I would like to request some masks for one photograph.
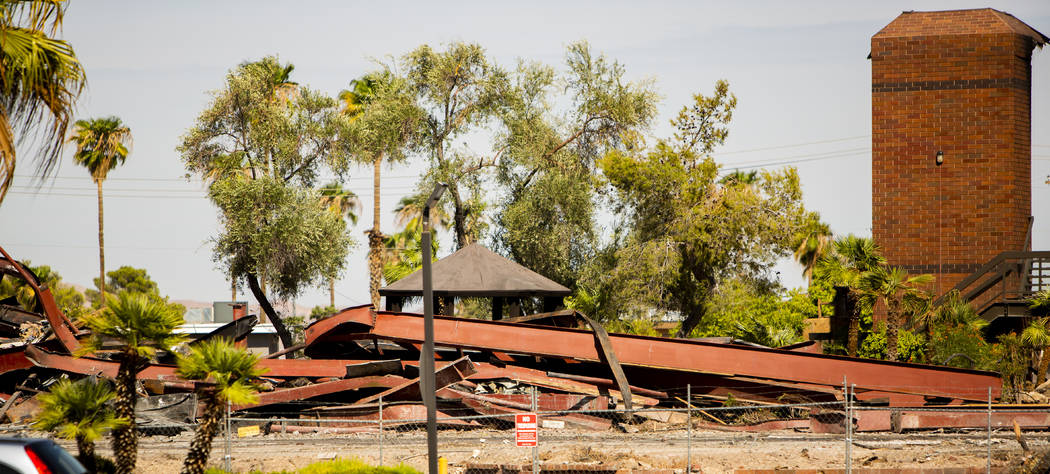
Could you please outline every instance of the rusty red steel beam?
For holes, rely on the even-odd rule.
[[[315,397],[365,388],[389,388],[397,386],[408,380],[398,376],[367,376],[350,379],[345,379],[308,385],[301,387],[285,388],[259,394],[257,403],[236,405],[231,408],[235,411],[300,400],[306,400]]]
[[[317,378],[332,377],[341,378],[346,375],[346,366],[366,362],[361,360],[321,359],[314,360],[294,359],[261,359],[258,366],[264,370],[267,377],[287,378],[300,377]],[[76,357],[50,352],[28,344],[25,351],[27,357],[37,366],[88,375],[99,374],[115,378],[118,368],[117,362],[88,357]],[[137,378],[159,380],[183,380],[174,374],[176,367],[172,365],[151,364],[137,374]]]
[[[367,405],[345,405],[315,408],[304,411],[300,422],[306,423],[311,418],[343,419],[353,421],[379,420],[379,414],[378,407],[374,404]],[[385,426],[390,426],[406,424],[424,424],[426,419],[426,408],[420,403],[400,404],[389,404],[384,403],[382,412]],[[461,427],[480,426],[476,421],[456,419],[447,413],[444,408],[438,407],[437,416],[439,426],[448,426]],[[323,427],[327,426],[334,427],[344,426],[355,427],[361,427],[362,423],[341,423],[333,421],[319,424]]]
[[[478,372],[467,379],[472,380],[501,379],[505,378],[527,384],[569,392],[580,393],[597,396],[607,394],[621,400],[623,399],[619,390],[599,386],[595,384],[573,380],[567,378],[550,376],[544,371],[515,366],[507,366],[501,367],[487,363],[475,363]],[[641,405],[650,406],[658,404],[659,400],[642,395],[636,392],[633,397],[633,401]],[[640,393],[653,393],[663,395],[663,399],[667,397],[666,393],[640,389]],[[607,384],[611,385],[615,383],[609,380]]]
[[[609,336],[613,347],[623,365],[669,369],[727,376],[742,376],[782,381],[807,383],[837,387],[845,381],[859,388],[891,392],[910,393],[978,401],[986,399],[990,387],[995,398],[1001,393],[1001,379],[994,373],[953,368],[863,359],[745,346],[734,346],[698,341],[619,334]],[[434,317],[435,343],[442,346],[467,349],[490,350],[554,357],[566,357],[595,362],[601,361],[591,332],[577,329],[545,327],[482,320]],[[412,343],[423,340],[423,319],[421,315],[391,312],[372,312],[369,305],[345,310],[306,328],[306,342],[308,347],[325,341],[374,337]]]
[[[552,372],[548,371],[546,375],[552,378],[569,380],[606,387],[611,387],[615,386],[615,381],[608,379],[578,375]],[[632,396],[640,394],[658,398],[670,398],[666,392],[647,389],[646,388],[638,387],[631,385]]]
[[[910,411],[903,409],[899,411],[898,430],[985,428],[989,421],[988,412]],[[991,417],[992,428],[1012,428],[1015,420],[1020,427],[1030,429],[1050,429],[1050,415],[1045,408],[1038,410],[994,411]],[[867,411],[856,411],[857,431],[889,431],[895,428],[890,410]]]
[[[460,402],[466,406],[483,415],[503,415],[532,412],[531,405],[498,399],[487,396],[471,394],[467,392],[445,389],[453,395],[460,397]],[[553,416],[549,415],[542,415],[542,419],[558,420],[588,429],[603,430],[611,427],[611,421],[607,419],[585,414],[573,413]],[[512,421],[509,418],[503,421]]]
[[[445,365],[435,371],[435,391],[440,390],[454,383],[464,380],[476,371],[475,367],[468,357],[464,357]],[[372,403],[380,399],[391,400],[421,400],[420,378],[405,379],[405,381],[378,394],[360,399],[355,405]]]
[[[49,288],[45,285],[38,284],[29,272],[10,256],[1,246],[0,253],[31,287],[35,293],[39,302],[43,308],[51,329],[65,349],[72,355],[80,346],[73,332],[75,328],[66,316],[59,309]]]
[[[25,354],[25,346],[19,346],[2,349],[0,349],[0,374],[6,373],[12,371],[30,368],[34,366],[33,362],[28,359]]]

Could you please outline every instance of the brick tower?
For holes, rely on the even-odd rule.
[[[1031,56],[1034,48],[1048,42],[1048,38],[1009,14],[992,9],[929,12],[905,12],[873,36],[871,43],[872,79],[872,203],[873,235],[890,263],[914,273],[932,273],[938,278],[933,290],[942,294],[1001,251],[1025,249],[1031,210],[1031,131],[1030,126]]]

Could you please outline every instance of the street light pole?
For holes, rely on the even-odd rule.
[[[436,413],[434,343],[434,329],[433,318],[434,314],[431,261],[432,248],[430,226],[430,208],[438,202],[448,185],[438,182],[423,208],[422,215],[422,235],[421,239],[422,253],[423,300],[424,314],[424,342],[420,357],[421,377],[420,375],[421,392],[427,415],[427,441],[429,474],[438,474],[438,458]]]

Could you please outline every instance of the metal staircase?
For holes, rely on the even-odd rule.
[[[1030,251],[1031,224],[1030,224],[1027,249],[1023,251],[1005,251],[994,257],[969,276],[954,286],[952,290],[958,290],[964,301],[968,301],[979,314],[988,321],[994,321],[1000,318],[1023,318],[1031,316],[1028,306],[1028,301],[1034,294],[1050,288],[1050,251]],[[943,294],[934,304],[939,304]]]

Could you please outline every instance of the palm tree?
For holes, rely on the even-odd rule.
[[[385,236],[381,233],[380,204],[380,190],[381,168],[386,153],[376,153],[372,156],[373,174],[373,227],[365,232],[368,237],[369,245],[368,263],[369,267],[369,282],[370,298],[374,307],[378,307],[380,301],[379,288],[381,284],[383,264],[383,244]],[[338,97],[343,104],[343,111],[353,122],[363,115],[368,104],[376,98],[377,91],[384,76],[372,74],[350,81],[350,88],[340,92]]]
[[[356,225],[358,217],[355,211],[360,207],[360,202],[356,194],[349,190],[344,190],[339,182],[332,182],[320,188],[321,202],[332,214],[349,220],[352,224]],[[330,306],[335,307],[335,277],[329,278],[330,302]]]
[[[959,290],[951,290],[941,299],[941,303],[931,311],[926,311],[918,313],[913,321],[915,325],[924,329],[928,341],[933,341],[933,329],[940,326],[957,326],[961,325],[968,326],[976,330],[981,330],[989,323],[981,318],[970,304],[962,298]],[[931,342],[926,348],[926,360],[933,363],[932,357],[934,348]]]
[[[874,300],[884,302],[887,308],[886,352],[888,361],[898,361],[898,333],[907,323],[909,315],[915,315],[929,310],[930,294],[919,287],[933,282],[933,276],[929,274],[911,276],[904,270],[898,267],[889,267],[879,266],[863,274],[860,279],[860,289]]]
[[[243,404],[257,403],[258,386],[252,381],[262,375],[264,371],[257,367],[258,356],[236,347],[229,341],[223,338],[216,338],[191,347],[189,355],[179,356],[177,374],[186,379],[212,382],[198,389],[198,398],[204,404],[203,414],[199,418],[197,428],[184,464],[182,474],[198,474],[203,473],[210,454],[213,441],[217,433],[224,406],[228,403]]]
[[[405,229],[415,229],[421,224],[422,208],[429,195],[425,193],[419,193],[400,198],[398,206],[394,209],[395,219],[395,224]],[[431,221],[431,228],[437,230],[447,230],[451,223],[451,217],[442,206],[437,206],[432,208],[430,213]]]
[[[116,416],[112,409],[106,406],[115,395],[108,381],[88,377],[75,382],[64,378],[51,386],[49,393],[41,394],[39,398],[41,405],[34,426],[40,430],[56,431],[59,436],[76,441],[80,461],[89,472],[96,472],[95,441],[107,431],[127,425],[127,420]]]
[[[70,44],[54,36],[61,29],[66,6],[64,0],[2,0],[0,4],[0,102],[0,202],[1,204],[13,180],[16,163],[15,140],[29,136],[37,136],[42,140],[38,151],[38,171],[46,177],[58,162],[75,102],[85,83],[84,72]]]
[[[1032,314],[1038,316],[1046,316],[1050,315],[1050,289],[1045,289],[1032,296],[1029,302],[1029,308]]]
[[[1047,370],[1050,365],[1050,355],[1048,349],[1050,346],[1050,326],[1048,326],[1047,318],[1038,318],[1029,324],[1021,333],[1021,342],[1027,347],[1031,348],[1034,353],[1039,352],[1037,369],[1036,387],[1046,381]]]
[[[863,295],[859,287],[862,275],[885,264],[885,258],[881,256],[881,251],[872,239],[848,235],[834,241],[829,253],[818,260],[815,269],[817,277],[845,290],[846,310],[849,321],[847,340],[847,348],[849,356],[856,356],[859,343],[860,319],[862,307],[870,303]]]
[[[829,226],[816,218],[806,225],[795,237],[792,245],[794,249],[794,258],[803,268],[802,274],[806,279],[808,284],[812,282],[813,273],[818,261],[826,255],[830,249],[832,242],[832,235]]]
[[[119,363],[116,381],[116,394],[115,409],[118,416],[128,420],[129,425],[114,429],[113,446],[118,474],[129,474],[134,471],[137,452],[137,440],[134,428],[135,419],[134,410],[136,395],[135,387],[136,373],[159,350],[169,350],[184,339],[175,333],[175,329],[184,323],[182,316],[175,307],[139,293],[122,292],[115,296],[109,296],[103,309],[85,316],[82,320],[92,333],[78,352],[81,356],[104,348],[117,351],[112,357]]]
[[[104,301],[105,295],[105,272],[102,185],[110,171],[125,161],[129,153],[132,140],[130,130],[116,116],[86,120],[77,120],[74,131],[68,142],[75,144],[76,150],[74,157],[75,163],[88,169],[97,187],[98,207],[98,225],[100,272],[99,292]]]

